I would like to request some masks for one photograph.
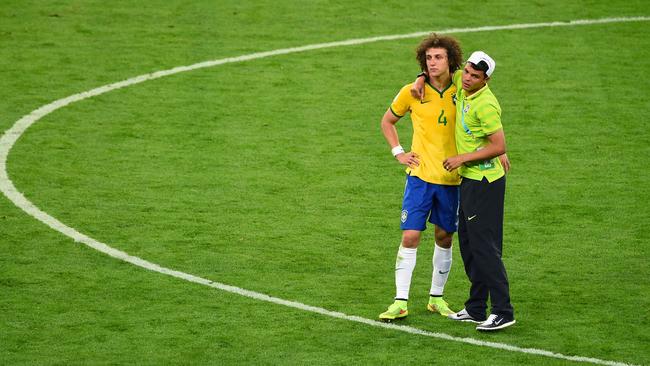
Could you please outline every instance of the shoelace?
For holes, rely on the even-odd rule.
[[[493,323],[497,317],[498,316],[494,314],[490,314],[486,321],[484,322],[487,324]]]

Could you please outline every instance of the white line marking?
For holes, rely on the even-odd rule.
[[[43,117],[56,110],[72,103],[146,81],[183,72],[230,63],[240,62],[280,55],[334,47],[358,45],[373,42],[422,37],[432,32],[427,31],[407,34],[383,36],[309,45],[298,47],[281,49],[198,63],[142,75],[63,98],[41,107],[24,116],[5,132],[0,140],[0,189],[6,197],[22,210],[53,229],[75,240],[110,256],[149,270],[247,297],[354,322],[452,341],[510,351],[580,362],[617,366],[630,366],[630,364],[587,357],[566,355],[533,348],[524,348],[501,343],[483,341],[470,338],[460,338],[441,333],[431,332],[408,326],[389,324],[308,305],[278,298],[209,280],[182,272],[166,268],[116,249],[95,240],[62,223],[37,207],[15,188],[7,173],[6,164],[9,152],[20,136],[32,125]],[[626,22],[649,21],[650,17],[641,16],[626,18],[609,18],[563,22],[536,23],[470,28],[457,28],[435,31],[443,34],[554,27]]]

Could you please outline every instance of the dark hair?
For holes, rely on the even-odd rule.
[[[487,72],[489,68],[489,65],[484,61],[482,60],[477,63],[477,64],[470,62],[474,69],[481,71],[483,71],[485,76],[488,77],[487,74]]]
[[[460,44],[454,37],[438,35],[433,33],[426,38],[422,40],[416,50],[416,58],[422,71],[427,71],[426,56],[426,51],[431,48],[443,48],[447,51],[447,55],[450,73],[452,73],[460,68],[462,63],[462,53]]]

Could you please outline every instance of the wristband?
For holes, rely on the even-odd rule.
[[[391,152],[393,156],[396,156],[400,154],[405,152],[401,145],[397,145],[391,149]]]
[[[424,72],[419,73],[416,77],[416,79],[420,77],[421,76],[423,76],[425,79],[426,82],[428,79],[428,75],[427,73],[423,71]]]

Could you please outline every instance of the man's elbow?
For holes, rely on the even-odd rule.
[[[494,152],[497,156],[505,154],[507,149],[506,148],[506,144],[505,137],[502,131],[501,130],[496,133],[492,135],[488,136],[489,141],[492,146],[493,146]]]

